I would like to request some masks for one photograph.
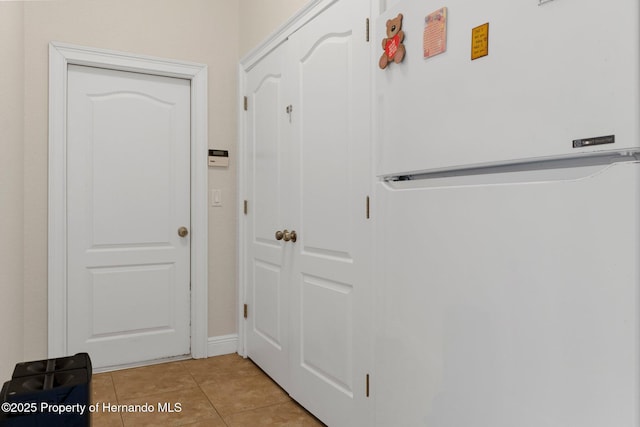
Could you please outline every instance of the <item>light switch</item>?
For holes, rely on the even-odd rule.
[[[212,207],[221,207],[222,205],[222,191],[219,189],[211,189],[210,192],[210,203]]]

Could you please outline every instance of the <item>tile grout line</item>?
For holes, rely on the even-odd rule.
[[[129,396],[119,396],[116,389],[116,396],[119,404],[126,404],[125,401],[127,400],[138,399],[144,397],[149,397],[161,394],[168,392],[172,392],[177,391],[186,390],[194,386],[189,386],[187,387],[179,387],[174,389],[168,390],[163,391],[151,392],[152,394],[145,393],[145,394]],[[156,365],[151,365],[139,367],[131,368],[130,369],[140,370],[151,367],[156,367],[161,365],[154,364]],[[187,369],[183,367],[183,369],[187,374],[191,374]],[[122,370],[120,371],[114,371],[120,373],[128,370]],[[170,362],[168,364],[177,363],[179,362]],[[113,382],[115,390],[115,379]],[[197,384],[197,383],[194,379],[194,383]],[[127,381],[131,381],[128,378]]]
[[[197,386],[200,391],[204,396],[207,400],[215,412],[225,425],[225,426],[229,427],[228,425],[215,406],[209,397],[206,393],[202,388],[200,384],[196,379],[189,369],[185,367],[185,369],[189,375]]]
[[[185,361],[181,361],[179,362],[186,372],[188,376],[190,376],[193,381],[196,385],[197,388],[200,392],[204,396],[211,407],[222,422],[228,427],[228,425],[219,412],[207,394],[202,388],[200,382],[196,379],[192,373],[186,365]],[[190,360],[195,360],[194,358]]]
[[[279,402],[269,404],[262,406],[258,406],[251,408],[231,413],[223,417],[211,400],[209,396],[202,387],[200,381],[199,383],[187,368],[187,370],[200,389],[225,425],[229,427],[227,419],[232,416],[243,413],[266,408],[287,403],[293,400],[282,388],[251,360],[249,359],[252,365],[259,369],[255,374],[248,374],[247,377],[256,377],[260,376],[270,380],[285,393],[286,400]],[[241,379],[239,378],[226,378],[223,382],[220,377],[212,379],[214,383],[226,382]],[[204,384],[207,381],[203,381]]]
[[[104,373],[102,374],[107,374],[109,378],[112,390],[116,398],[116,404],[120,403],[119,400],[117,391],[115,386],[115,382],[111,372],[107,372],[109,373]],[[125,427],[124,419],[122,415],[122,413],[117,413],[118,417],[120,418],[120,422],[123,427]],[[94,402],[97,403],[99,402]]]

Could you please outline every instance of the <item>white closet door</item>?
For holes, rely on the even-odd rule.
[[[299,238],[293,245],[291,316],[291,385],[289,390],[293,398],[330,426],[371,426],[369,400],[366,394],[368,369],[371,365],[371,285],[370,268],[371,246],[371,220],[367,219],[366,203],[370,188],[370,75],[371,71],[370,46],[365,37],[365,23],[370,8],[366,0],[338,1],[289,38],[292,55],[292,86],[296,91],[291,113],[291,124],[293,130],[291,192],[293,196],[293,224]]]
[[[178,236],[178,228],[190,226],[190,84],[188,80],[82,66],[70,66],[68,73],[67,210],[68,234],[68,353],[88,351],[95,367],[111,366],[190,353],[190,236]]]
[[[248,306],[246,333],[247,355],[284,388],[288,387],[289,367],[289,298],[291,254],[291,246],[275,239],[275,232],[288,226],[290,212],[288,194],[284,186],[288,184],[289,169],[288,160],[289,124],[285,117],[283,62],[285,58],[286,45],[282,45],[263,59],[246,74],[248,109],[245,122],[246,148],[245,164],[246,196],[249,202],[248,214],[245,218],[246,230],[245,248],[246,252],[245,276],[246,280],[246,302]]]

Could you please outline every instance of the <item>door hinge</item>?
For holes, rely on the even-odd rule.
[[[368,374],[366,374],[366,397],[369,397],[370,395],[370,375]]]
[[[244,304],[243,315],[246,320],[248,317],[248,305],[246,304]]]
[[[249,201],[245,200],[244,199],[243,208],[244,215],[247,215],[248,213],[248,202]]]
[[[368,195],[366,198],[366,219],[370,219],[370,198]]]
[[[243,100],[244,106],[244,111],[248,111],[248,100],[247,96],[244,96],[244,102]]]
[[[369,18],[366,18],[366,42],[369,42],[370,40],[370,22]]]

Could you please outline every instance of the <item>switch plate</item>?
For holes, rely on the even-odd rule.
[[[211,189],[210,192],[210,205],[213,207],[221,207],[222,205],[222,191],[219,189]]]

